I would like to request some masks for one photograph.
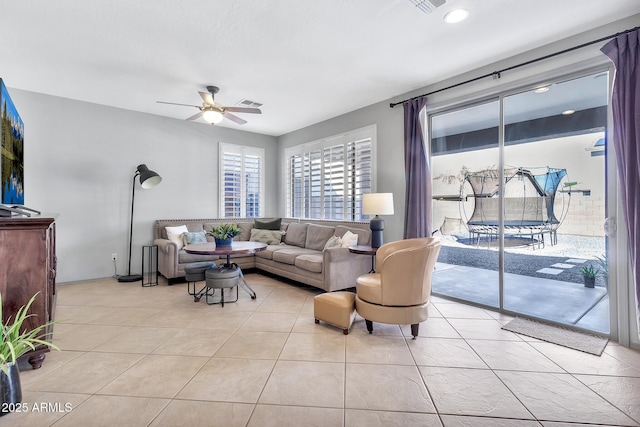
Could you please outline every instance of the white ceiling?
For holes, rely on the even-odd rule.
[[[38,0],[20,1],[0,0],[0,76],[9,87],[170,117],[185,118],[197,113],[195,108],[158,104],[157,100],[196,105],[202,102],[197,92],[212,84],[221,87],[215,101],[231,107],[244,98],[262,103],[263,115],[237,114],[250,122],[241,126],[226,120],[217,125],[277,136],[419,88],[581,32],[640,13],[640,0],[450,0],[430,14],[423,14],[407,0],[95,0]],[[456,6],[470,10],[470,17],[460,24],[445,24],[442,16]]]

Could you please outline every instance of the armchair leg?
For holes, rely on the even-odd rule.
[[[366,326],[369,333],[371,334],[373,331],[373,325],[372,321],[368,320],[365,319]]]
[[[418,335],[419,327],[419,323],[417,324],[411,324],[411,333],[413,337],[415,340]]]

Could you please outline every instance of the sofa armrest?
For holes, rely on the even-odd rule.
[[[360,276],[368,273],[371,268],[371,256],[352,253],[346,248],[332,248],[323,250],[323,265],[325,290],[330,291],[356,287],[356,279]]]
[[[167,239],[159,238],[154,240],[154,245],[157,245],[158,249],[158,270],[165,278],[170,279],[178,277],[178,248],[176,243]]]

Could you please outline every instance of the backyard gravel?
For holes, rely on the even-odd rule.
[[[505,272],[533,277],[537,277],[577,283],[583,283],[583,278],[580,272],[581,267],[590,264],[599,269],[604,270],[596,257],[602,257],[605,252],[605,239],[601,237],[569,236],[558,235],[558,244],[552,245],[548,242],[541,248],[524,239],[505,239]],[[443,242],[438,260],[443,263],[480,268],[498,271],[498,250],[494,247],[489,248],[486,240],[477,244],[464,237],[442,236]],[[556,275],[538,272],[546,267],[563,271]],[[605,286],[605,277],[599,276],[596,282],[596,286]],[[565,267],[558,267],[562,263]],[[497,245],[494,240],[493,246]]]

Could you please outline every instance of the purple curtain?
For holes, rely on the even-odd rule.
[[[430,170],[428,165],[420,119],[420,114],[427,102],[426,96],[404,103],[404,138],[405,160],[406,190],[406,199],[404,233],[404,238],[427,237],[431,236],[431,185]]]
[[[640,266],[638,262],[638,250],[640,246],[640,31],[636,30],[619,36],[608,42],[601,50],[614,63],[616,70],[612,98],[613,126],[613,142],[617,155],[617,163],[621,185],[623,208],[628,225],[627,229],[631,262],[636,293],[636,307],[638,324],[640,329],[640,284],[638,280],[640,276]]]

